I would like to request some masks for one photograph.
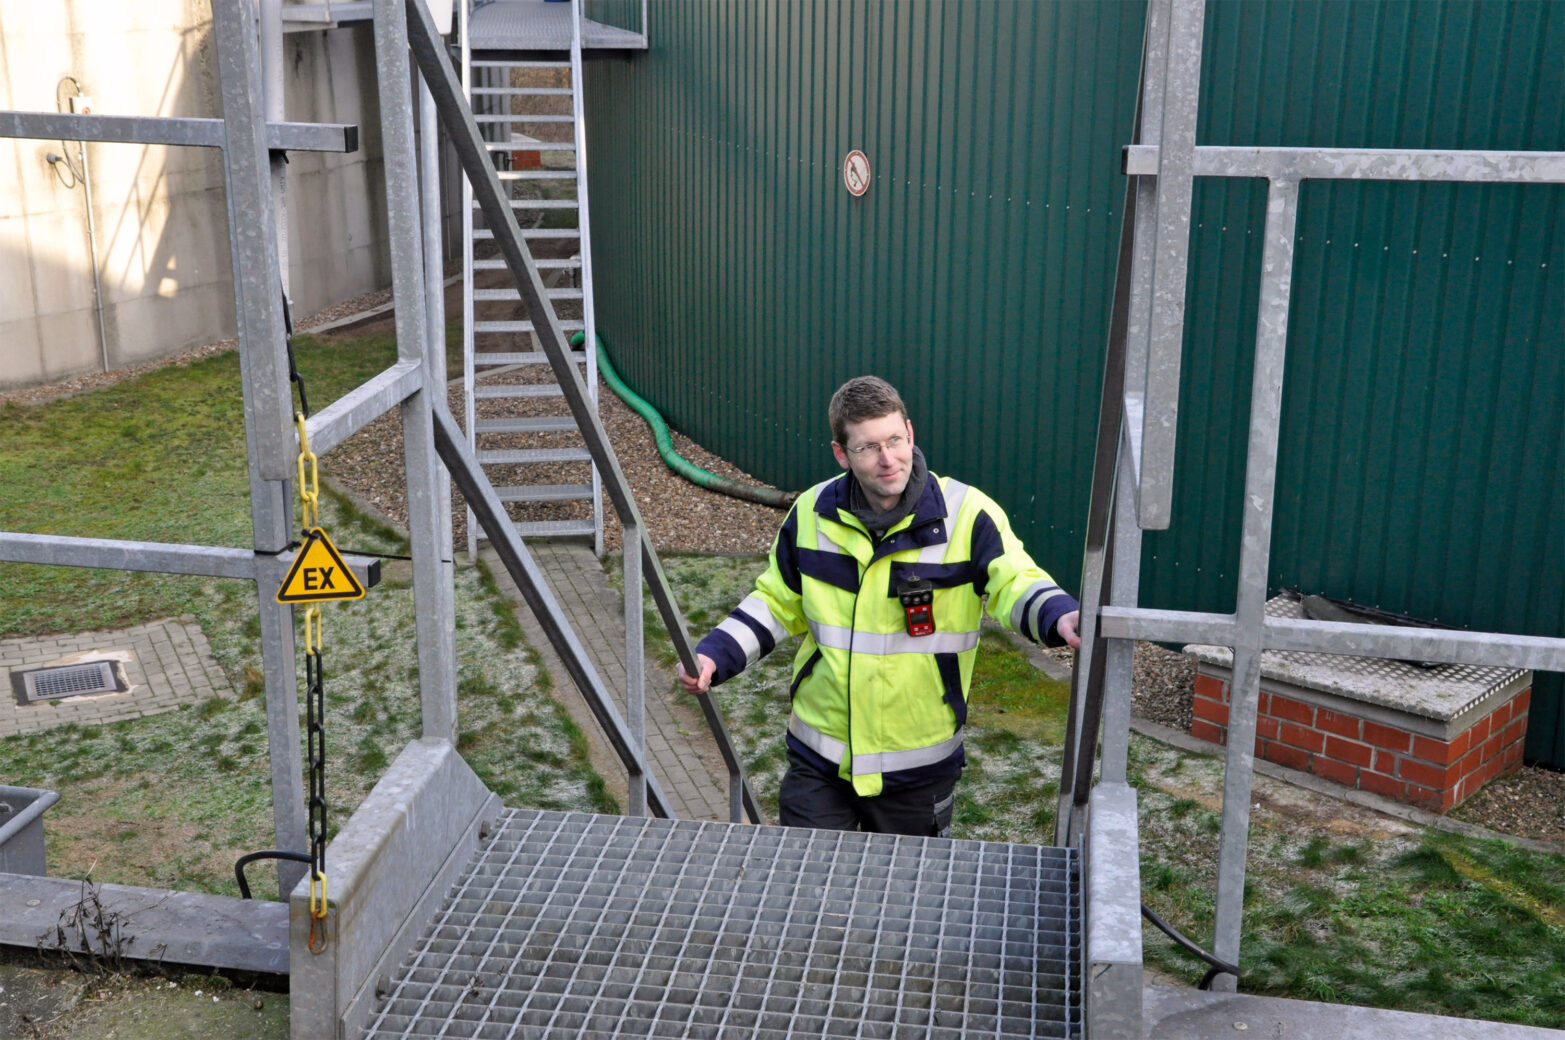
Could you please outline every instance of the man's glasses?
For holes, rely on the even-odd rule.
[[[864,457],[868,455],[878,456],[882,450],[893,453],[902,447],[908,439],[898,435],[890,437],[886,441],[866,444],[856,447],[848,447],[844,449],[855,457]]]

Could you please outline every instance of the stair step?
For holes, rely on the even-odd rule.
[[[574,169],[549,170],[497,171],[499,179],[503,182],[512,181],[537,180],[575,180],[578,176]]]
[[[522,68],[570,68],[570,61],[534,60],[503,60],[485,59],[470,62],[470,67],[475,68],[515,69]]]
[[[476,289],[472,291],[472,299],[476,302],[491,302],[516,301],[520,300],[519,290],[512,289]],[[572,288],[568,289],[554,289],[546,290],[546,297],[551,300],[579,300],[583,298],[582,290]]]
[[[479,114],[474,116],[475,122],[482,124],[511,123],[569,123],[574,122],[574,116],[551,114],[506,113],[498,114]]]
[[[578,520],[518,522],[514,525],[518,535],[523,538],[590,536],[595,535],[595,527],[591,518]]]
[[[475,399],[511,399],[534,398],[554,398],[563,397],[563,389],[555,384],[500,384],[473,387],[473,395]]]
[[[523,239],[567,239],[580,237],[579,229],[569,228],[567,229],[523,229]],[[473,236],[475,240],[492,240],[495,236],[491,229],[474,229]]]
[[[514,96],[569,96],[572,92],[570,88],[509,87],[474,87],[469,92],[470,96],[491,95]]]
[[[529,464],[591,461],[591,453],[584,447],[565,448],[517,449],[502,449],[480,450],[476,453],[478,462],[482,465],[525,465]]]
[[[474,354],[474,363],[481,366],[543,364],[550,363],[547,355],[541,351],[531,352],[483,352]],[[573,362],[584,363],[586,359],[584,351],[570,351],[569,356]]]
[[[575,210],[578,206],[578,201],[574,199],[512,199],[509,204],[513,210]],[[473,210],[479,210],[483,207],[476,199],[473,204]]]
[[[535,266],[541,270],[556,269],[578,269],[582,266],[579,256],[566,259],[534,259]],[[502,259],[485,259],[474,261],[473,266],[474,270],[507,270],[507,263]]]
[[[592,500],[592,486],[588,484],[562,484],[560,485],[530,485],[496,488],[496,493],[502,502],[544,502]]]
[[[530,333],[536,331],[533,321],[474,321],[473,330],[475,334],[488,333]],[[559,323],[564,332],[584,331],[585,327],[584,321],[563,321]]]
[[[475,434],[501,434],[571,432],[578,430],[574,418],[568,415],[560,416],[517,417],[510,418],[480,419],[475,420]]]
[[[576,147],[575,142],[514,142],[484,142],[487,151],[574,151]]]

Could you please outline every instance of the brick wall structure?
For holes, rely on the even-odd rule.
[[[1523,688],[1450,739],[1429,735],[1389,722],[1374,721],[1341,707],[1334,709],[1269,689],[1264,678],[1261,687],[1255,753],[1258,758],[1315,774],[1338,783],[1442,812],[1459,804],[1491,780],[1521,765],[1531,687]],[[1215,674],[1203,665],[1197,669],[1191,735],[1226,746],[1230,691],[1227,672]]]
[[[1427,669],[1410,663],[1328,655],[1270,651],[1263,653],[1255,745],[1256,757],[1441,813],[1463,802],[1489,781],[1521,766],[1531,692],[1531,671],[1446,665]],[[1231,698],[1231,650],[1222,647],[1190,646],[1185,651],[1198,661],[1191,735],[1226,746]],[[1267,604],[1269,616],[1299,617],[1297,601],[1279,597]]]

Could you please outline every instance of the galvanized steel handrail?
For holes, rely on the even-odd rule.
[[[458,80],[423,0],[406,0],[408,43],[476,199],[494,233],[494,239],[516,281],[520,300],[534,316],[539,344],[551,365],[592,458],[605,478],[606,489],[627,534],[638,532],[645,575],[678,655],[688,671],[696,671],[694,647],[617,458],[578,369],[570,358],[566,338],[502,187]],[[700,697],[699,703],[726,765],[730,783],[730,820],[740,823],[747,813],[753,823],[762,820],[725,726],[710,697]],[[455,455],[448,430],[438,434],[445,442],[441,456]],[[443,425],[443,409],[436,408],[436,429]],[[489,526],[498,548],[502,533]],[[488,487],[486,478],[474,490]],[[463,475],[452,469],[460,485]]]
[[[1283,650],[1558,670],[1565,667],[1565,639],[1265,617],[1298,205],[1302,183],[1308,179],[1565,184],[1565,153],[1197,146],[1194,137],[1199,87],[1204,0],[1151,0],[1135,137],[1125,154],[1127,193],[1113,324],[1103,390],[1083,583],[1083,643],[1073,687],[1057,837],[1062,843],[1077,836],[1101,717],[1104,783],[1124,780],[1132,640],[1196,642],[1232,647],[1233,659],[1216,901],[1214,953],[1231,966],[1238,965],[1262,653]],[[1184,330],[1184,288],[1189,249],[1192,186],[1196,177],[1265,178],[1268,185],[1258,296],[1236,608],[1231,615],[1148,609],[1136,605],[1141,530],[1168,527]],[[1232,976],[1217,979],[1218,988],[1232,988]]]

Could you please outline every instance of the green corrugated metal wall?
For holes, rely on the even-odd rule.
[[[652,4],[650,53],[591,64],[589,90],[598,318],[625,378],[694,438],[771,482],[798,487],[832,474],[823,403],[843,377],[876,370],[902,388],[933,466],[980,484],[1004,505],[1033,552],[1065,582],[1076,582],[1121,192],[1117,150],[1128,138],[1141,36],[1141,3],[774,0],[770,2]],[[1549,635],[1565,633],[1565,188],[1309,184],[1302,197],[1272,580],[1459,624]],[[1213,0],[1207,18],[1200,142],[1351,146],[1565,149],[1565,4],[1537,3],[1337,3]],[[1232,610],[1264,187],[1253,181],[1197,185],[1174,528],[1148,537],[1143,600],[1156,606]],[[1558,677],[1543,677],[1535,700],[1528,754],[1565,766],[1565,720]],[[855,146],[868,153],[876,179],[867,198],[852,201],[840,185],[840,161]]]

